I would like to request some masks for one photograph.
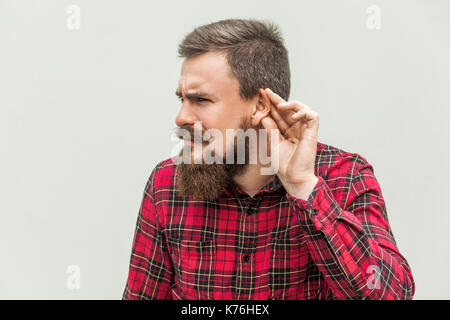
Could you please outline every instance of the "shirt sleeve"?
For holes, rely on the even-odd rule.
[[[398,250],[388,221],[385,203],[378,183],[374,175],[373,169],[370,163],[357,161],[348,167],[357,168],[356,175],[350,175],[350,179],[346,177],[344,186],[348,192],[341,194],[345,200],[344,208],[340,206],[333,193],[323,178],[319,176],[318,181],[307,201],[299,199],[287,194],[287,198],[297,214],[300,225],[307,235],[307,246],[314,262],[324,276],[325,282],[331,292],[328,297],[334,299],[412,299],[415,288],[413,277],[408,263]],[[334,188],[335,192],[342,192],[341,188]]]
[[[146,186],[139,212],[132,245],[132,249],[127,282],[122,296],[122,300],[152,299],[172,299],[171,285],[173,276],[173,270],[170,257],[167,248],[167,243],[158,221],[154,201],[154,197],[152,191],[155,171],[153,171]]]

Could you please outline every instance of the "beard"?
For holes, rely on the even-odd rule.
[[[234,151],[234,160],[232,164],[226,163],[226,154],[233,151],[227,149],[223,157],[222,163],[213,163],[209,164],[203,163],[198,164],[194,163],[186,163],[182,162],[177,165],[175,175],[176,185],[176,189],[179,195],[187,197],[192,196],[194,200],[202,200],[211,201],[216,199],[222,194],[224,190],[232,184],[233,178],[243,173],[247,167],[249,162],[249,140],[245,139],[245,163],[238,163],[237,158],[237,139],[235,138],[232,148]],[[251,127],[248,121],[244,119],[239,127],[245,131]],[[193,128],[182,127],[192,133],[193,133]],[[178,156],[183,157],[183,149]]]

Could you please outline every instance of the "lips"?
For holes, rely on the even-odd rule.
[[[200,141],[191,140],[185,139],[184,142],[186,145],[190,145],[191,146],[195,144],[199,144],[200,142]],[[201,140],[201,144],[205,146],[205,145],[209,144],[209,141],[202,141]]]

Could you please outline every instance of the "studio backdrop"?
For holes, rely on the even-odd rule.
[[[390,224],[400,251],[410,264],[416,287],[415,299],[450,299],[450,279],[447,275],[450,262],[449,162],[450,74],[450,1],[402,0],[218,1],[0,0],[0,299],[120,299],[126,283],[132,243],[140,202],[150,172],[158,162],[171,156],[178,142],[172,136],[180,103],[175,95],[182,59],[177,57],[177,47],[182,38],[196,26],[227,18],[252,18],[272,21],[280,26],[289,54],[291,73],[291,98],[305,102],[320,114],[319,142],[364,156],[373,167],[384,197]]]

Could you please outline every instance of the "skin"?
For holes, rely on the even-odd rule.
[[[277,129],[280,152],[279,157],[279,169],[277,173],[287,192],[297,198],[305,199],[309,196],[318,180],[314,173],[314,164],[316,153],[319,115],[309,107],[296,100],[286,102],[278,95],[267,88],[261,88],[256,96],[249,100],[243,100],[239,94],[239,82],[233,77],[225,55],[218,52],[209,52],[183,60],[177,91],[182,102],[180,110],[176,118],[176,123],[178,127],[189,126],[193,127],[197,120],[202,122],[203,130],[216,129],[220,131],[225,141],[226,129],[240,129],[243,119],[247,119],[253,128]],[[248,165],[244,173],[234,178],[234,182],[244,191],[253,196],[262,187],[272,180],[274,176],[260,175],[261,163]],[[227,148],[224,140],[222,152]]]

